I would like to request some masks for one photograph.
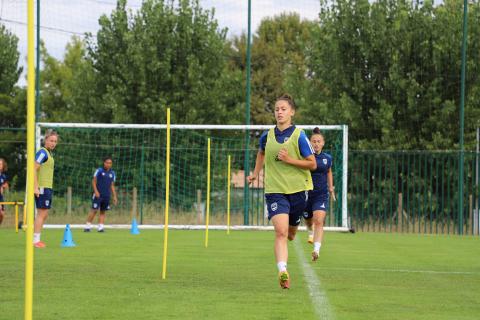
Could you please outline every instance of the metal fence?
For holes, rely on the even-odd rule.
[[[388,232],[460,234],[478,234],[479,221],[478,212],[480,197],[478,183],[478,173],[479,153],[465,152],[464,170],[465,168],[463,195],[459,194],[459,152],[403,151],[386,152],[380,151],[350,151],[349,160],[349,190],[348,201],[351,224],[356,230]],[[463,207],[459,208],[460,196],[463,197]]]
[[[480,189],[478,183],[480,153],[468,151],[464,153],[463,207],[459,211],[459,162],[460,156],[458,151],[370,151],[350,150],[348,164],[348,213],[351,226],[358,231],[375,232],[398,232],[411,233],[479,235],[479,225]],[[12,190],[23,191],[25,187],[25,138],[23,129],[2,128],[0,132],[0,157],[8,158]],[[250,193],[252,224],[268,223],[262,214],[262,198],[263,190],[258,189]]]

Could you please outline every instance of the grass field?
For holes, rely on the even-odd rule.
[[[237,231],[228,236],[223,231],[210,231],[209,249],[204,248],[204,231],[170,231],[167,280],[161,280],[163,231],[144,231],[138,236],[130,235],[127,230],[108,230],[104,235],[93,232],[89,234],[74,229],[73,234],[77,248],[60,248],[63,230],[46,230],[42,236],[49,247],[35,250],[34,303],[34,319],[297,319],[480,319],[480,239],[471,237],[406,235],[371,233],[343,234],[327,233],[319,260],[315,265],[309,261],[310,246],[305,242],[305,233],[300,233],[295,243],[290,243],[289,269],[292,279],[291,290],[281,290],[278,285],[272,249],[273,232]],[[23,319],[24,257],[24,233],[15,234],[11,229],[1,228],[0,233],[0,319]]]

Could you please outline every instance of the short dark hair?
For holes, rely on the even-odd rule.
[[[286,101],[293,109],[297,109],[297,106],[292,96],[286,93],[277,98],[276,102],[281,101]]]
[[[113,160],[111,156],[106,156],[103,158],[103,162],[108,161],[106,160],[111,160],[113,163]]]

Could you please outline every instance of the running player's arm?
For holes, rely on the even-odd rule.
[[[298,142],[300,153],[304,159],[294,159],[289,156],[287,149],[281,149],[278,155],[278,159],[286,163],[297,167],[301,169],[306,169],[312,171],[316,170],[317,166],[316,160],[314,155],[314,151],[307,137],[303,131],[302,131],[299,137]]]
[[[100,196],[100,194],[97,188],[97,175],[99,171],[98,169],[97,169],[94,174],[94,176],[92,180],[92,185],[94,192],[96,198],[99,198]]]
[[[288,154],[287,150],[285,149],[281,149],[278,155],[278,158],[282,161],[286,163],[297,167],[301,169],[306,169],[312,171],[314,171],[317,167],[315,157],[313,154],[303,159],[299,159],[299,160],[291,158]]]
[[[253,175],[248,176],[247,179],[249,183],[250,184],[251,184],[257,179],[260,172],[263,167],[265,158],[265,152],[261,150],[260,149],[257,153],[256,161],[254,170],[252,174]]]
[[[266,144],[268,131],[265,131],[261,136],[259,142],[259,149],[257,153],[256,159],[255,166],[253,173],[247,177],[248,183],[251,184],[258,178],[258,176],[264,165]]]
[[[327,174],[327,180],[329,191],[331,195],[333,200],[336,201],[335,190],[334,192],[335,188],[333,182],[333,176],[331,167],[330,167]]]

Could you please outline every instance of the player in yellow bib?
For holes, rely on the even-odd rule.
[[[34,190],[37,213],[34,225],[34,246],[38,248],[45,248],[45,243],[40,240],[43,225],[48,216],[48,212],[52,205],[53,189],[54,161],[53,155],[51,153],[56,147],[58,140],[58,135],[54,130],[49,130],[45,133],[44,146],[37,151],[35,158],[34,183]]]
[[[289,95],[283,95],[275,102],[275,111],[276,127],[265,132],[260,139],[260,146],[257,156],[254,172],[247,178],[249,183],[254,183],[265,163],[265,176],[264,180],[265,196],[268,209],[268,217],[275,228],[275,240],[274,249],[279,275],[280,286],[287,290],[290,285],[290,278],[287,268],[288,253],[287,238],[293,241],[307,201],[308,190],[313,190],[313,185],[310,170],[316,170],[316,163],[313,150],[308,138],[303,131],[295,127],[292,123],[296,108],[294,101]]]

